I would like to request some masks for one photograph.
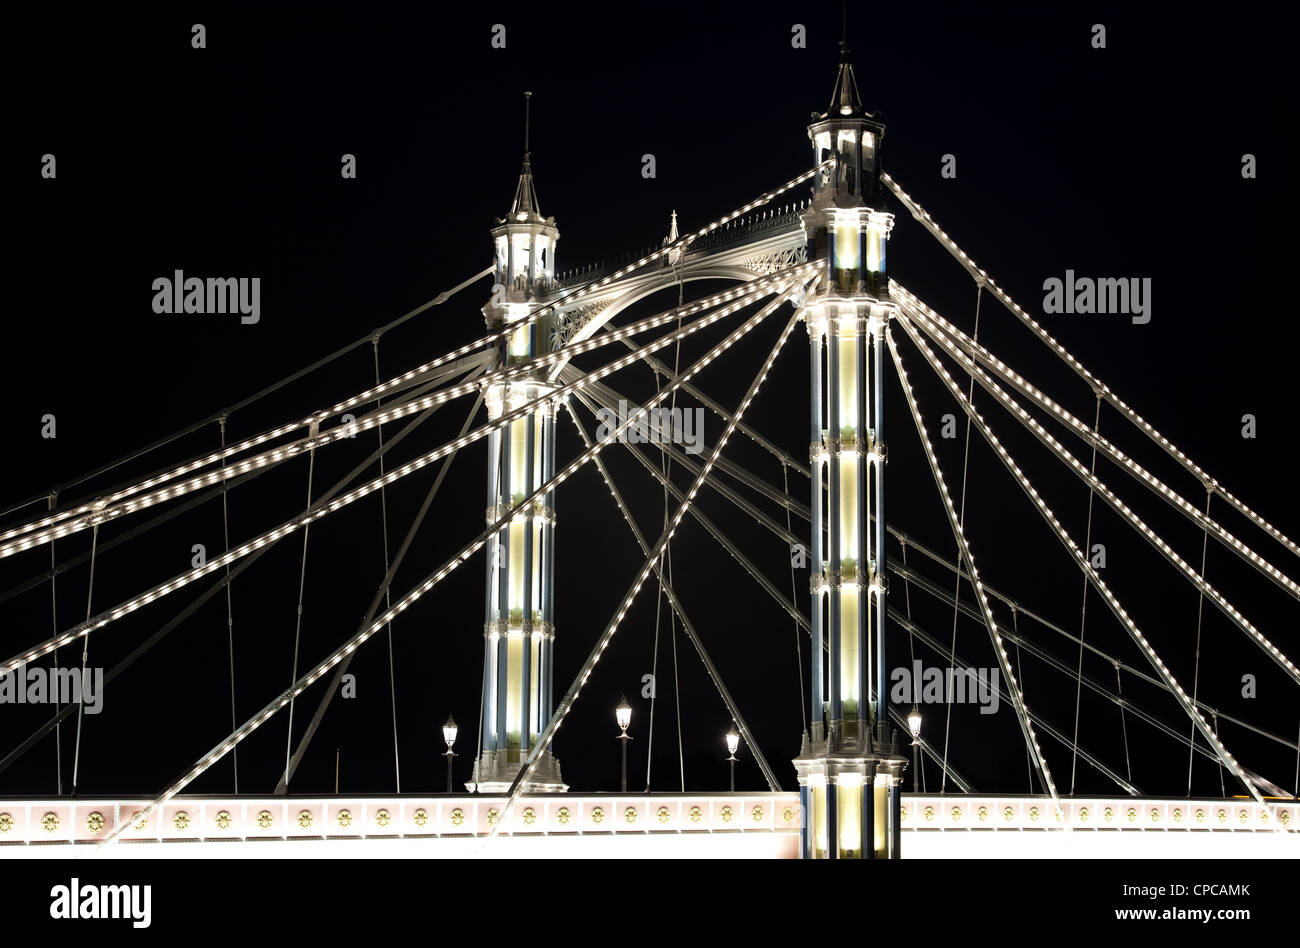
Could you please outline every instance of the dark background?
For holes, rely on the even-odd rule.
[[[27,8],[11,24],[6,197],[11,238],[5,357],[0,389],[8,430],[0,507],[7,509],[212,414],[402,314],[488,264],[489,229],[513,196],[521,153],[522,91],[533,90],[533,159],[542,210],[558,220],[560,270],[659,243],[676,208],[683,230],[697,228],[809,167],[808,114],[826,109],[837,63],[839,9],[781,4],[493,5],[395,8],[172,6],[86,15]],[[1138,411],[1286,535],[1300,533],[1292,502],[1295,320],[1282,289],[1291,278],[1290,195],[1282,126],[1294,106],[1284,28],[1257,8],[1177,14],[1095,4],[1013,8],[853,5],[848,28],[865,106],[885,113],[884,166],[1029,312],[1040,315],[1043,279],[1064,275],[1151,277],[1154,318],[1046,316],[1042,324]],[[171,781],[231,729],[224,597],[218,596],[108,687],[104,713],[84,720],[79,793],[152,793]],[[801,719],[794,625],[691,519],[673,542],[674,567],[685,606],[786,789],[794,787]],[[463,726],[456,780],[468,779],[482,676],[482,554],[393,625],[403,791],[443,789],[440,725],[450,711]],[[985,580],[1077,632],[1082,580],[1035,512],[976,434],[970,449],[967,527]],[[560,489],[556,698],[564,692],[642,561],[593,468]],[[633,701],[632,786],[643,786],[649,707],[639,690],[653,660],[655,587],[647,584],[554,744],[574,790],[615,790],[619,772],[613,708],[623,692]],[[299,669],[312,665],[353,633],[384,571],[377,496],[311,527]],[[302,539],[291,537],[233,585],[237,709],[242,722],[291,682]],[[380,635],[354,661],[359,696],[334,703],[291,789],[328,792],[341,747],[343,793],[394,789],[388,645]],[[1092,535],[1108,547],[1107,579],[1188,691],[1195,671],[1197,593],[1098,501]],[[1201,643],[1199,696],[1295,744],[1296,686],[1207,602]],[[192,544],[222,549],[219,500],[96,557],[92,613],[189,568]],[[1149,794],[1186,794],[1187,749],[1085,694],[1079,741]],[[896,382],[889,381],[889,519],[949,557],[955,547]],[[460,456],[393,589],[405,592],[482,529],[484,448]],[[728,714],[679,630],[681,743],[687,789],[725,789]],[[890,274],[968,330],[977,294],[966,273],[891,199],[898,221],[889,249]],[[954,708],[951,760],[980,791],[1032,789],[1014,715],[1006,704],[993,717]],[[385,337],[379,349],[384,378],[482,336],[486,280]],[[233,440],[340,400],[374,381],[369,344],[230,419]],[[179,268],[191,275],[261,276],[263,319],[154,315],[150,282]],[[746,419],[806,462],[807,338],[799,327]],[[1091,392],[999,306],[984,298],[980,338],[1084,418],[1092,414]],[[1296,655],[1295,601],[1212,542],[1206,574],[1286,653]],[[295,515],[306,504],[308,460],[299,458],[229,493],[232,545]],[[1080,543],[1088,491],[991,406],[987,416]],[[90,664],[111,667],[206,587],[205,581],[91,635]],[[784,324],[788,310],[703,373],[701,387],[733,408]],[[663,620],[652,788],[679,788],[672,648]],[[706,490],[701,504],[784,591],[791,580],[782,543]],[[59,495],[65,503],[216,448],[214,424]],[[5,656],[49,637],[51,597],[47,583],[0,603]],[[239,747],[240,791],[269,793],[284,763],[283,713]],[[1197,566],[1200,533],[1111,465],[1097,471]],[[1022,656],[1026,700],[1066,735],[1073,731],[1075,681]],[[1288,788],[1294,783],[1295,750],[1224,723],[1221,736],[1245,766]],[[1108,410],[1101,429],[1198,504],[1202,487]],[[648,537],[657,537],[663,494],[621,451],[605,452]],[[55,743],[51,736],[0,775],[4,794],[54,793]],[[1149,666],[1093,594],[1085,637],[1135,667]],[[454,436],[469,405],[464,399],[444,409],[392,454],[408,459]],[[952,405],[906,341],[901,346],[933,436]],[[387,492],[394,549],[434,475],[430,468]],[[316,495],[375,447],[374,432],[317,456]],[[58,627],[86,616],[86,566],[58,576]],[[1124,692],[1183,734],[1191,729],[1171,697],[1128,677]],[[0,754],[24,740],[49,710],[0,707]],[[1223,524],[1292,576],[1293,558],[1216,501]],[[47,548],[0,561],[0,587],[9,590],[50,567]],[[952,612],[912,590],[913,615],[940,639],[951,636]],[[974,665],[994,664],[984,629],[962,619],[957,650]],[[779,486],[781,466],[741,437],[727,453]],[[1039,733],[1059,788],[1069,790],[1070,749]],[[1073,666],[1077,646],[1022,620],[1020,629]],[[229,758],[189,788],[212,794],[234,789]],[[960,490],[961,440],[938,442],[949,487]],[[1113,783],[1080,762],[1078,793],[1116,793]],[[1198,757],[1193,792],[1219,794],[1217,768]],[[643,367],[608,381],[641,398],[653,379]],[[765,786],[746,747],[736,775],[741,788]],[[55,545],[60,563],[89,550],[88,531]],[[295,737],[317,704],[319,685],[296,704]],[[75,724],[62,728],[64,790],[68,789]],[[1113,669],[1090,656],[1084,672],[1112,687]],[[736,323],[683,348],[683,366]],[[942,743],[942,709],[928,709],[925,735]],[[903,664],[910,642],[890,626],[891,658]],[[102,528],[101,546],[142,520],[127,518]],[[339,177],[341,154],[357,155],[358,179]],[[40,178],[40,155],[57,155],[58,179]],[[206,24],[208,49],[190,48],[191,24]],[[1259,179],[1241,179],[1242,154],[1257,155]],[[792,23],[807,25],[808,49],[791,49]],[[58,439],[40,438],[42,414],[57,415]],[[489,47],[492,24],[507,25],[507,49]],[[1242,414],[1258,417],[1258,439],[1240,437]],[[1091,24],[1106,24],[1107,49],[1091,48]],[[957,179],[939,177],[944,153],[957,156]],[[565,421],[560,463],[579,449]],[[1244,674],[1258,675],[1259,697],[1242,698]],[[656,155],[657,178],[641,178],[642,154]],[[797,602],[807,610],[807,572],[799,572]],[[638,312],[672,306],[663,293]],[[15,524],[45,503],[8,513]]]

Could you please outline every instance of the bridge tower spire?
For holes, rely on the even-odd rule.
[[[554,490],[518,512],[486,547],[482,748],[469,789],[485,792],[506,792],[550,718],[553,706],[554,578],[555,538]],[[517,322],[518,328],[503,341],[496,360],[500,369],[549,352],[553,341],[552,320],[546,313],[530,322],[554,289],[555,249],[560,235],[553,218],[541,216],[531,164],[529,116],[530,92],[525,93],[524,161],[510,212],[490,230],[496,255],[493,293],[483,312],[489,330],[499,330]],[[490,435],[486,519],[490,525],[554,476],[557,402],[552,400]],[[492,381],[485,384],[485,400],[491,420],[555,391],[543,373],[531,373],[508,382]],[[533,791],[565,791],[557,760],[546,750],[527,787]]]
[[[885,328],[892,311],[885,280],[885,247],[894,216],[883,211],[879,179],[883,121],[863,108],[846,39],[829,107],[807,127],[817,165],[834,160],[813,178],[813,199],[803,214],[809,258],[824,267],[823,279],[805,302],[805,317],[811,344],[812,589],[811,733],[805,733],[797,766],[803,810],[802,853],[806,858],[891,858],[900,855],[899,786],[907,762],[888,719],[884,634],[885,601],[884,404]]]

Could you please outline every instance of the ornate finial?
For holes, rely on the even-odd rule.
[[[521,173],[514,201],[509,215],[520,222],[530,216],[541,217],[531,170],[530,153],[530,102],[532,93],[525,90],[525,119],[524,152]]]
[[[525,158],[527,158],[530,152],[529,143],[530,107],[531,91],[525,91],[525,135],[524,146]]]

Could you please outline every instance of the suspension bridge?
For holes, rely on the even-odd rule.
[[[1206,552],[1211,540],[1294,601],[1297,544],[1168,440],[1004,291],[881,165],[884,122],[865,110],[845,47],[828,107],[807,127],[812,167],[696,230],[679,233],[676,212],[661,246],[609,263],[557,271],[558,225],[540,212],[526,129],[524,162],[510,210],[491,231],[492,264],[383,328],[188,430],[219,429],[220,449],[175,461],[140,480],[76,500],[53,494],[12,508],[0,535],[0,558],[49,559],[50,572],[10,592],[31,592],[60,573],[55,543],[90,534],[89,573],[111,547],[203,502],[227,504],[228,488],[308,458],[307,506],[260,533],[232,543],[227,522],[224,551],[95,612],[6,657],[0,669],[13,677],[74,649],[84,670],[93,639],[115,634],[115,623],[162,600],[184,605],[105,678],[108,683],[211,598],[228,597],[233,582],[280,542],[301,538],[303,574],[310,526],[421,472],[437,472],[420,508],[391,551],[384,509],[385,574],[358,629],[311,668],[294,665],[292,684],[232,727],[169,785],[122,797],[0,797],[0,856],[238,854],[251,842],[290,855],[723,855],[824,858],[960,855],[1297,855],[1300,801],[1233,754],[1223,733],[1248,734],[1300,762],[1300,741],[1206,703],[1194,681],[1179,680],[1091,557],[1093,510],[1105,506],[1168,564],[1166,578],[1189,585],[1198,599],[1197,648],[1201,612],[1216,610],[1234,631],[1233,648],[1256,651],[1296,687],[1300,672],[1274,637],[1206,578]],[[288,796],[290,783],[359,649],[402,628],[402,614],[460,569],[483,569],[483,661],[473,774],[463,793]],[[723,793],[587,793],[566,783],[554,740],[639,596],[658,595],[698,656],[767,786]],[[803,696],[801,751],[791,764],[768,760],[679,597],[669,563],[674,536],[688,517],[736,561],[796,629]],[[1042,540],[1072,560],[1082,594],[1076,619],[1073,592],[1052,617],[982,580],[966,525],[967,471],[944,471],[933,425],[943,411],[964,425],[963,451],[983,442],[1040,518]],[[980,627],[998,697],[1013,713],[1029,771],[1029,793],[972,785],[940,719],[890,695],[886,632],[957,671],[975,669],[976,655],[957,653],[958,618]],[[565,623],[555,607],[565,482],[590,465],[614,499],[607,534],[638,549],[641,563],[578,669],[556,668],[554,644]],[[450,463],[470,449],[487,465],[484,528],[406,589],[393,584],[422,526],[448,499],[439,496]],[[321,409],[228,444],[228,415],[367,343],[375,346],[374,382]],[[952,256],[977,301],[970,333],[886,273],[886,248],[896,222],[888,198]],[[488,287],[484,336],[385,380],[378,371],[382,333],[456,297]],[[749,410],[794,335],[808,340],[808,444],[776,444]],[[1134,783],[1128,728],[1144,728],[1220,771],[1222,795],[1148,795]],[[290,738],[278,787],[217,797],[186,791],[263,726],[288,718]],[[1095,417],[1079,417],[980,341],[980,320],[1011,319],[1040,342],[1057,384],[1091,391]],[[1071,534],[1005,439],[1008,426],[1034,440],[1087,493],[1087,530]],[[891,516],[885,473],[929,480],[953,545],[941,552]],[[700,507],[702,491],[728,504],[791,553],[790,594]],[[753,379],[734,405],[708,395],[699,376],[761,326],[779,324],[780,334],[757,369],[727,368]],[[662,523],[639,523],[606,460],[624,451],[663,489]],[[1074,721],[1054,719],[1025,699],[1021,655],[1043,662],[1076,697]],[[385,457],[437,410],[469,402],[460,434],[394,466]],[[73,740],[75,791],[84,707],[68,702],[0,759],[2,771],[43,741]],[[1134,488],[1192,526],[1202,538],[1200,556],[1182,554],[1117,491]],[[1083,694],[1119,713],[1119,746],[1085,747],[1078,738]],[[354,451],[361,433],[378,434],[378,447],[323,492],[311,482],[318,453]],[[1103,408],[1199,492],[1169,483],[1101,426]],[[672,437],[686,404],[708,411],[716,434],[692,452]],[[1130,648],[1120,656],[1087,639],[1089,601],[1109,612]],[[781,484],[725,452],[739,435],[779,462]],[[630,371],[651,368],[656,391],[638,403],[616,388]],[[951,612],[952,631],[927,629],[912,604],[924,598]],[[1079,762],[1114,785],[1112,795],[1074,795]],[[292,714],[313,685],[320,700],[294,747]],[[676,293],[676,306],[628,320],[626,311],[660,293]],[[913,429],[885,435],[885,404],[905,404]],[[794,558],[809,562],[808,610],[800,608]],[[557,450],[562,425],[576,432],[583,448],[570,457]],[[682,365],[683,343],[718,336],[699,357]],[[1084,654],[1115,672],[1113,682],[1084,669]],[[100,541],[119,521],[127,536]],[[691,295],[694,283],[727,285]],[[1160,706],[1130,696],[1137,685]]]

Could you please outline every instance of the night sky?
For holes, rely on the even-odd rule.
[[[8,434],[0,506],[4,511],[214,414],[456,285],[491,262],[488,230],[508,208],[520,170],[524,90],[533,94],[532,157],[542,212],[557,218],[561,271],[660,244],[675,209],[683,231],[700,227],[810,167],[809,114],[826,110],[837,65],[841,15],[835,4],[511,5],[377,9],[367,5],[266,10],[190,4],[71,17],[53,8],[23,10],[10,33],[33,67],[12,85],[4,175],[11,240],[5,369],[0,378]],[[1254,7],[1213,20],[1094,4],[1013,9],[850,4],[849,37],[864,104],[887,122],[883,165],[1002,287],[1133,408],[1287,536],[1300,534],[1293,500],[1296,323],[1279,284],[1290,276],[1282,118],[1294,111],[1282,29]],[[217,595],[107,688],[103,713],[84,719],[78,794],[149,794],[161,789],[231,730],[225,595]],[[808,637],[691,518],[671,546],[682,602],[786,790],[793,789],[802,720],[796,641],[806,664]],[[450,712],[462,726],[456,781],[469,779],[482,673],[482,552],[392,625],[403,792],[443,790],[440,726]],[[965,526],[984,580],[1077,635],[1082,578],[990,449],[971,431]],[[643,560],[594,467],[559,489],[556,698],[563,694]],[[1286,738],[1290,748],[1223,721],[1220,735],[1244,766],[1289,789],[1295,782],[1298,687],[1207,600],[1202,619],[1198,696],[1224,713]],[[647,583],[553,746],[573,790],[616,790],[619,776],[614,707],[624,692],[633,704],[632,788],[644,788],[650,707],[640,688],[653,663],[656,586]],[[299,668],[311,667],[354,632],[384,572],[377,494],[310,528]],[[391,792],[395,785],[387,639],[379,635],[356,656],[357,697],[333,704],[290,789],[301,794],[331,791],[338,747],[343,793]],[[236,708],[241,722],[291,683],[302,538],[291,536],[233,583]],[[666,610],[660,632],[652,789],[679,790],[677,710],[687,790],[725,790],[727,711],[680,629],[675,670]],[[1091,534],[1107,547],[1106,579],[1189,693],[1196,667],[1197,592],[1099,500]],[[223,548],[219,498],[96,556],[92,614],[190,568],[192,544]],[[1150,796],[1187,794],[1188,749],[1085,692],[1078,740]],[[955,545],[892,368],[888,383],[889,521],[951,560]],[[392,590],[403,594],[483,528],[485,448],[480,444],[458,456]],[[956,262],[891,198],[890,275],[969,332],[977,289]],[[1005,702],[994,716],[953,708],[951,762],[979,791],[1028,792],[1032,784],[1014,713]],[[385,379],[484,335],[485,280],[383,337],[378,354]],[[228,436],[236,440],[334,403],[374,383],[369,343],[230,418]],[[981,303],[980,340],[1083,418],[1095,407],[1090,389],[987,295]],[[798,327],[745,419],[807,464],[807,334]],[[1286,654],[1300,654],[1296,601],[1212,539],[1206,576]],[[151,282],[179,268],[194,276],[260,276],[262,319],[153,313]],[[1152,321],[1140,326],[1121,316],[1042,315],[1044,279],[1077,276],[1151,278]],[[1067,528],[1082,544],[1089,491],[978,390],[975,399]],[[232,545],[296,515],[306,505],[308,460],[300,457],[228,493]],[[111,668],[214,581],[211,577],[91,635],[90,664]],[[700,376],[700,387],[733,409],[789,317],[787,307]],[[787,548],[713,492],[701,506],[787,596],[791,585]],[[1201,532],[1103,459],[1097,474],[1197,568]],[[69,503],[216,448],[213,423],[60,494]],[[1027,703],[1063,733],[1073,733],[1076,682],[1026,653],[1020,659]],[[287,720],[283,712],[238,748],[240,792],[271,793],[284,763]],[[5,658],[51,635],[49,582],[0,601]],[[1108,407],[1100,428],[1195,504],[1205,503],[1203,487]],[[661,489],[616,445],[603,453],[651,543],[664,515]],[[52,734],[0,775],[0,794],[53,794],[57,755]],[[1088,593],[1085,640],[1148,674],[1152,670],[1095,593]],[[455,436],[472,401],[458,399],[391,452],[389,468]],[[899,343],[932,437],[954,406],[909,342]],[[317,496],[377,446],[374,431],[318,452],[312,490]],[[437,471],[430,467],[387,492],[391,550],[396,548]],[[1171,696],[1125,673],[1124,695],[1185,736],[1191,727]],[[84,561],[57,576],[58,628],[85,618],[89,571]],[[1296,559],[1215,499],[1215,519],[1291,576]],[[40,725],[49,709],[0,705],[0,757]],[[50,567],[48,546],[0,561],[0,591],[17,588]],[[726,454],[779,488],[783,470],[771,455],[738,435]],[[938,638],[952,636],[952,610],[912,588],[912,617]],[[994,664],[986,630],[963,617],[956,650],[973,665]],[[1020,617],[1018,631],[1074,668],[1078,646]],[[890,664],[946,662],[890,624]],[[1059,789],[1071,787],[1071,750],[1039,732]],[[606,380],[634,399],[651,393],[652,372],[636,366]],[[937,441],[949,488],[960,491],[962,439]],[[229,757],[188,789],[215,795],[235,788]],[[1080,760],[1076,793],[1117,793],[1116,785]],[[1192,792],[1219,794],[1219,768],[1198,754]],[[733,319],[682,347],[685,366],[739,324]],[[747,747],[736,770],[739,788],[767,789]],[[55,544],[60,564],[89,552],[89,531]],[[295,740],[324,690],[317,685],[295,704]],[[674,305],[671,290],[621,315],[624,322]],[[62,728],[64,790],[70,786],[75,723]],[[582,442],[566,418],[557,463],[574,457]],[[1083,671],[1113,690],[1110,663],[1090,655]],[[101,549],[153,514],[106,524]],[[943,743],[943,708],[926,708],[926,738]],[[909,555],[909,562],[951,592],[952,576]],[[10,526],[44,509],[44,500],[2,518]],[[207,26],[207,49],[191,49],[191,24]],[[790,491],[807,503],[809,481],[791,471]],[[808,609],[807,570],[798,571],[796,603]],[[807,26],[807,49],[791,48],[792,24]],[[357,156],[357,178],[340,177],[342,154]],[[1256,155],[1258,178],[1242,178],[1242,155]],[[56,155],[57,178],[40,177],[44,154]],[[490,47],[495,23],[506,25],[506,49]],[[41,438],[44,414],[57,417],[57,438]],[[1106,25],[1106,49],[1091,46],[1094,23]],[[943,155],[956,156],[956,178],[940,177]],[[1242,438],[1242,415],[1255,415],[1258,436]],[[1086,465],[1086,446],[1053,430]],[[655,155],[656,178],[641,176],[643,154]],[[1243,675],[1256,675],[1257,697],[1243,697]],[[710,414],[705,435],[712,445],[723,425]]]

